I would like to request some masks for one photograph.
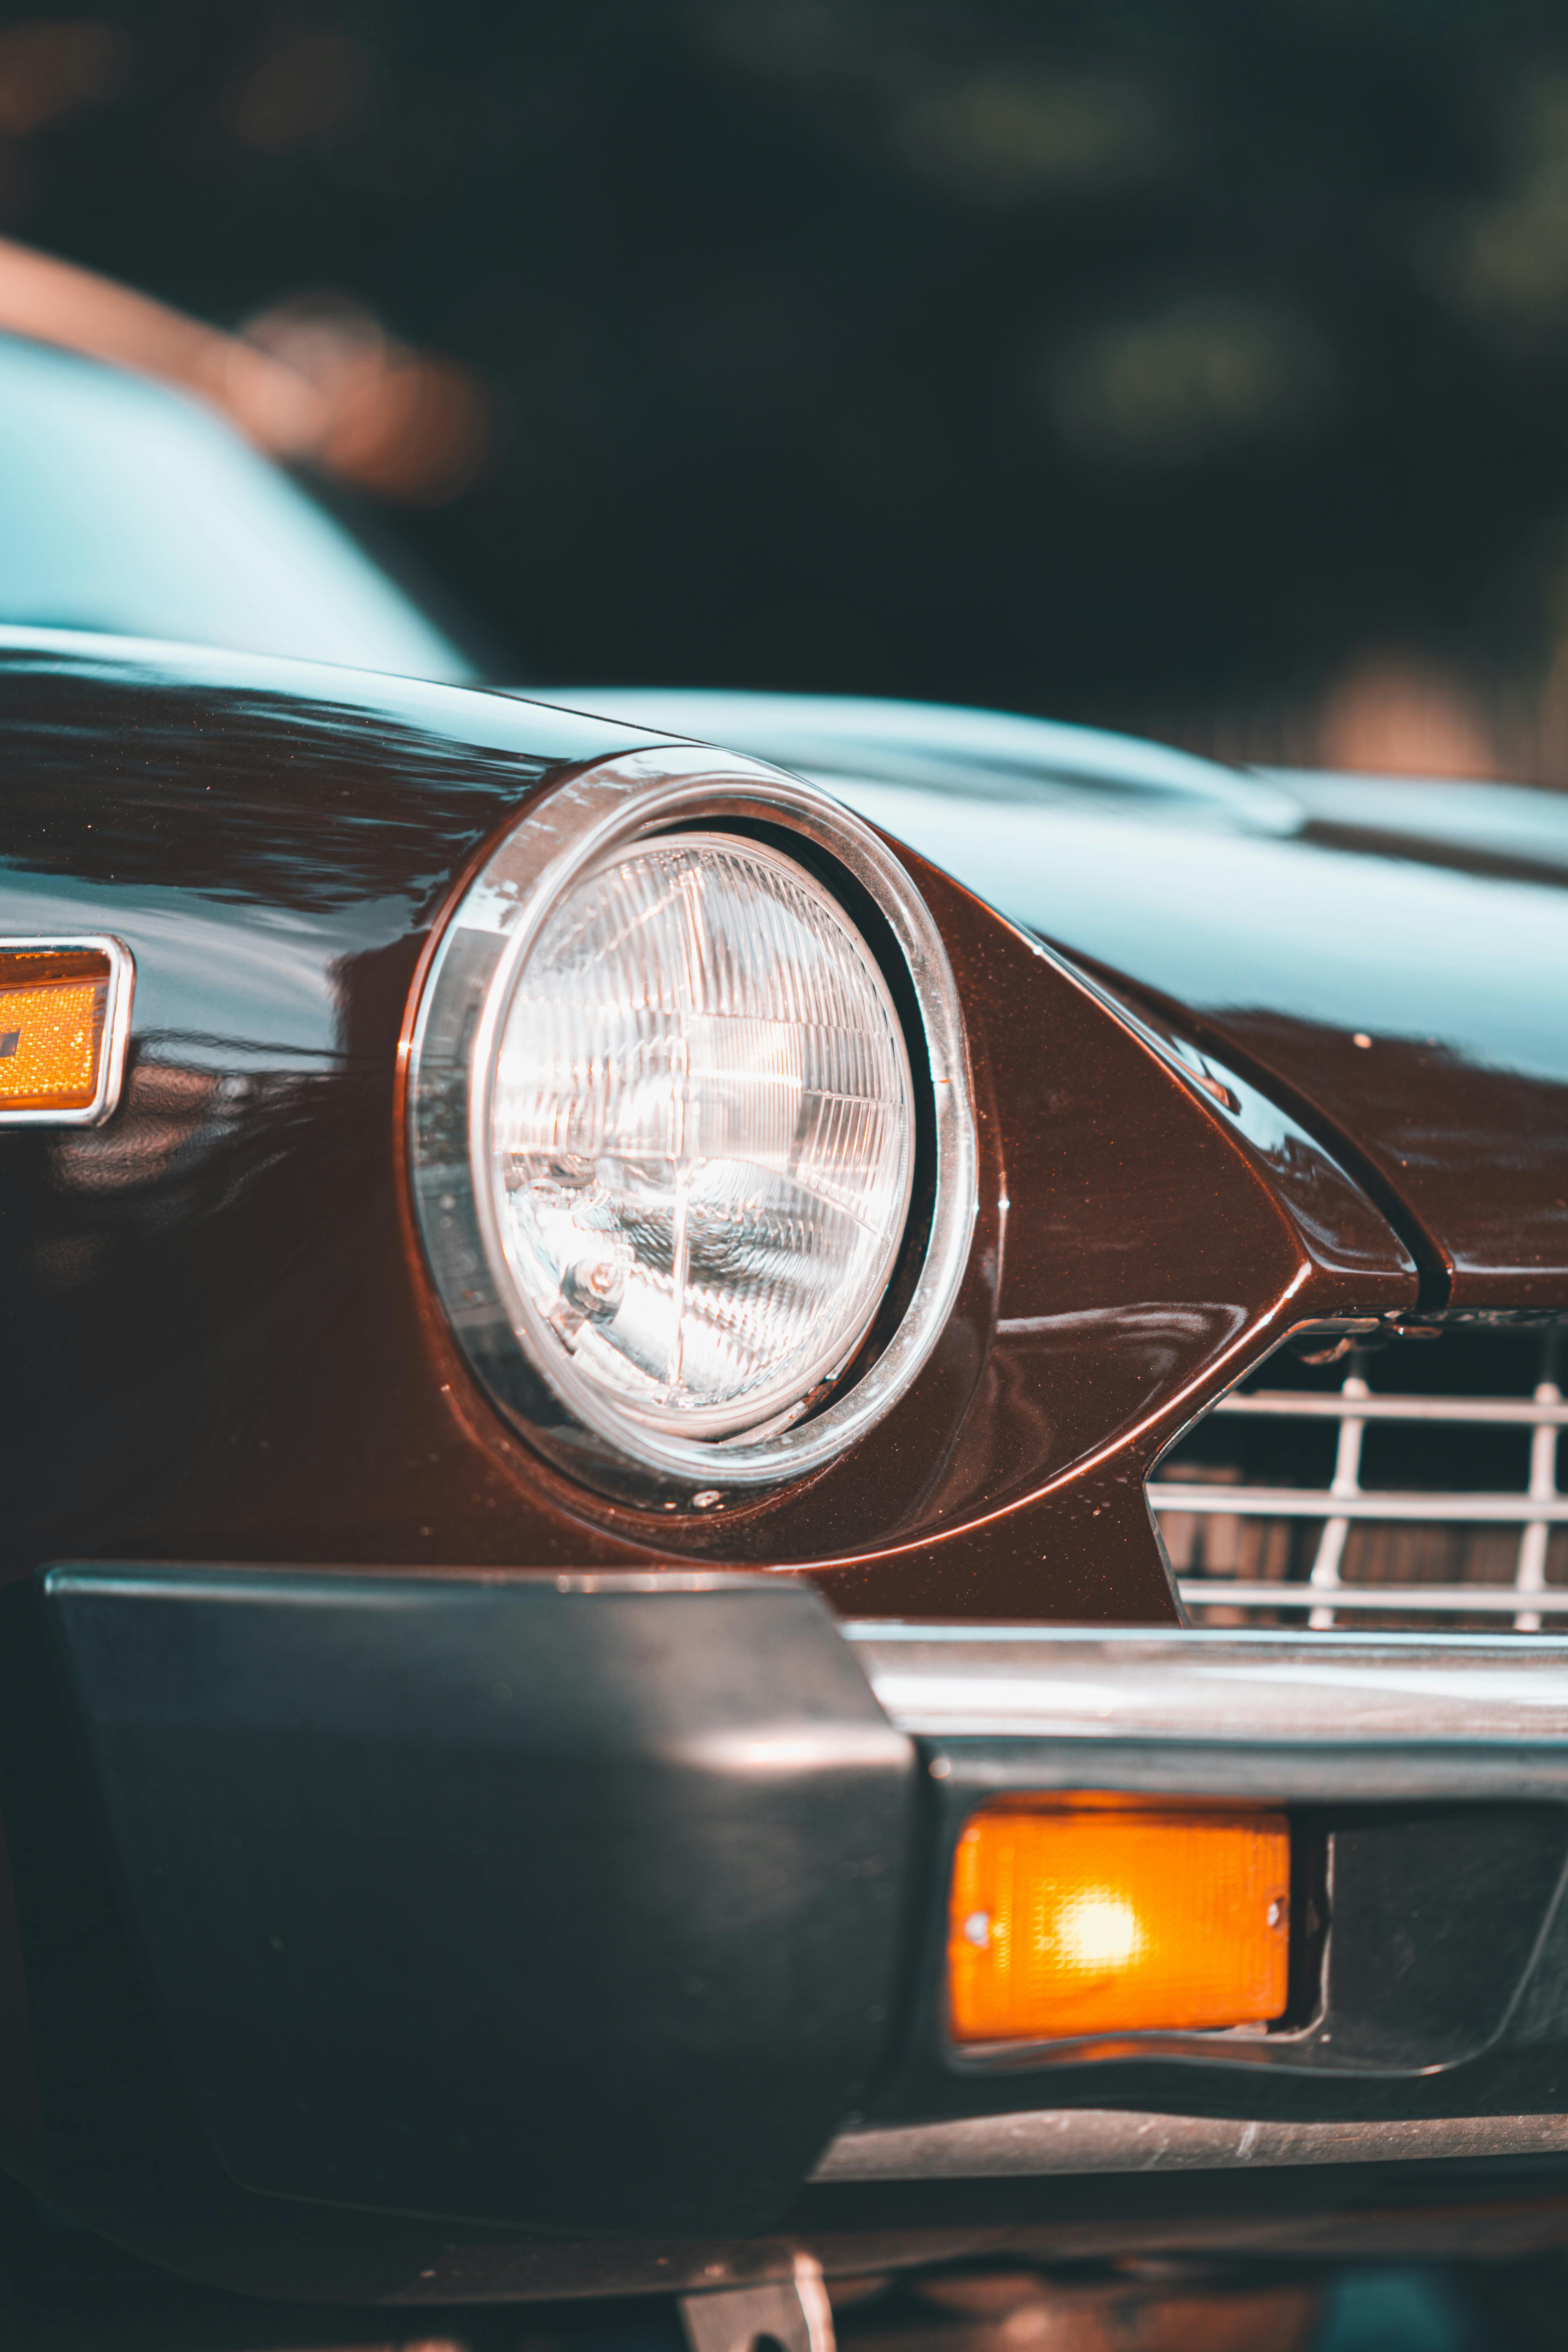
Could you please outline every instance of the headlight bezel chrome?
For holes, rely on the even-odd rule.
[[[518,814],[449,907],[423,974],[406,1052],[406,1137],[413,1204],[429,1269],[459,1348],[504,1416],[553,1465],[616,1498],[676,1507],[738,1503],[818,1471],[840,1455],[889,1410],[924,1365],[949,1315],[968,1259],[976,1210],[977,1147],[963,1019],[950,961],[931,913],[896,856],[867,824],[815,786],[751,761],[692,746],[672,745],[605,760],[536,794]],[[916,1084],[926,1098],[926,1200],[912,1210],[889,1286],[904,1303],[865,1368],[803,1420],[768,1433],[701,1441],[649,1429],[576,1369],[510,1276],[487,1168],[498,1045],[514,987],[547,919],[565,891],[616,854],[658,835],[733,826],[770,842],[826,884],[862,936],[868,909],[883,937],[867,944],[897,963],[895,989]]]

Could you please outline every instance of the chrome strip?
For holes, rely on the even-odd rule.
[[[1537,1398],[1426,1397],[1364,1392],[1360,1395],[1279,1391],[1237,1391],[1221,1398],[1211,1410],[1214,1414],[1277,1418],[1375,1421],[1568,1427],[1568,1402]]]
[[[1481,1615],[1513,1618],[1517,1630],[1534,1631],[1543,1615],[1568,1616],[1568,1587],[1531,1588],[1521,1585],[1332,1585],[1332,1613]],[[1321,1588],[1286,1581],[1242,1581],[1220,1576],[1179,1578],[1177,1589],[1185,1606],[1305,1609],[1321,1615]],[[1530,1591],[1530,1611],[1520,1611],[1520,1591]]]
[[[847,2132],[833,2142],[811,2176],[814,2184],[1096,2173],[1128,2173],[1549,2154],[1568,2151],[1568,2115],[1300,2123],[1225,2119],[1100,2109],[1049,2110]]]
[[[1366,1492],[1358,1488],[1337,1496],[1329,1488],[1297,1489],[1159,1483],[1148,1486],[1149,1500],[1155,1510],[1226,1516],[1481,1525],[1568,1522],[1568,1496],[1542,1500],[1526,1494],[1484,1491],[1447,1494],[1430,1492]]]
[[[883,1708],[901,1731],[935,1738],[1107,1739],[1184,1738],[1196,1743],[1338,1746],[1384,1743],[1442,1745],[1568,1740],[1568,1640],[1546,1634],[1521,1643],[1511,1634],[1371,1634],[1150,1629],[1101,1630],[1008,1625],[947,1627],[861,1621],[843,1627]],[[1270,1597],[1311,1602],[1306,1588],[1268,1587]]]

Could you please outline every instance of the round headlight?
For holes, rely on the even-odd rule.
[[[490,1107],[488,1176],[509,1272],[564,1359],[647,1426],[711,1439],[798,1412],[816,1386],[850,1356],[875,1314],[905,1230],[914,1147],[914,1101],[907,1050],[889,990],[869,950],[826,889],[795,861],[746,838],[691,833],[644,842],[615,855],[561,896],[518,972],[500,1034]]]
[[[878,836],[821,793],[758,766],[673,750],[606,763],[540,797],[497,848],[449,918],[421,997],[412,1047],[410,1131],[416,1207],[431,1265],[459,1339],[493,1393],[539,1444],[625,1490],[630,1470],[715,1500],[818,1466],[892,1402],[930,1350],[963,1270],[973,1213],[973,1141],[957,1009],[946,958],[924,905]],[[905,1303],[897,1328],[870,1335],[896,1274]]]

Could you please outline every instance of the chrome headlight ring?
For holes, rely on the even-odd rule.
[[[832,1462],[889,1411],[923,1366],[948,1317],[968,1259],[976,1208],[977,1150],[963,1024],[952,969],[933,919],[900,863],[869,826],[812,785],[748,760],[694,747],[670,746],[604,761],[539,794],[503,836],[448,915],[423,982],[410,1041],[407,1079],[408,1144],[415,1211],[436,1287],[468,1361],[508,1418],[546,1457],[589,1484],[626,1499],[705,1507],[784,1485]],[[884,930],[881,956],[897,958],[907,1052],[929,1107],[926,1190],[895,1263],[904,1309],[871,1360],[835,1394],[829,1381],[761,1427],[714,1437],[686,1436],[654,1425],[581,1369],[515,1273],[490,1178],[497,1068],[509,1008],[541,936],[569,893],[626,853],[668,835],[723,832],[732,826],[790,858],[837,898],[845,929],[859,934],[844,898],[861,893]]]

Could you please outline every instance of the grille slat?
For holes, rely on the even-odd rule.
[[[1528,1495],[1484,1494],[1436,1495],[1422,1491],[1332,1496],[1332,1489],[1235,1488],[1157,1483],[1148,1490],[1156,1511],[1180,1511],[1213,1515],[1298,1518],[1363,1523],[1552,1524],[1568,1522],[1568,1496],[1556,1496],[1551,1502],[1539,1502]],[[1343,1509],[1330,1517],[1331,1499],[1342,1501]]]
[[[1557,1494],[1558,1424],[1552,1419],[1539,1420],[1532,1432],[1529,1494],[1545,1512]],[[1516,1589],[1522,1594],[1538,1595],[1544,1591],[1550,1527],[1550,1520],[1544,1516],[1532,1519],[1521,1533],[1515,1579]],[[1542,1413],[1561,1405],[1561,1394],[1554,1381],[1544,1381],[1537,1384],[1533,1401]],[[1522,1611],[1515,1619],[1516,1631],[1540,1631],[1540,1610]]]
[[[1366,1393],[1363,1402],[1348,1398],[1342,1392],[1327,1395],[1278,1391],[1237,1392],[1220,1399],[1212,1410],[1215,1415],[1271,1416],[1297,1420],[1356,1418],[1362,1422],[1388,1421],[1412,1423],[1447,1422],[1468,1424],[1560,1428],[1568,1424],[1568,1404],[1545,1393],[1553,1384],[1539,1384],[1535,1401],[1478,1397],[1425,1398]]]
[[[1328,1629],[1341,1618],[1469,1620],[1530,1633],[1568,1615],[1568,1496],[1558,1485],[1559,1440],[1568,1412],[1557,1377],[1558,1328],[1533,1333],[1459,1328],[1414,1355],[1408,1345],[1351,1358],[1344,1380],[1326,1389],[1323,1373],[1279,1356],[1269,1361],[1270,1385],[1233,1391],[1167,1456],[1148,1492],[1170,1550],[1181,1596],[1201,1622],[1293,1621]],[[1398,1379],[1420,1363],[1420,1381]]]

